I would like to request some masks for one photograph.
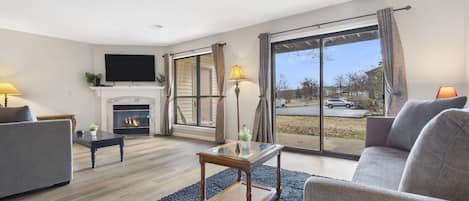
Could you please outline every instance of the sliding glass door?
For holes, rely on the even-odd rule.
[[[356,156],[360,154],[364,147],[366,117],[372,115],[384,115],[383,73],[381,62],[380,43],[376,26],[357,29],[274,43],[272,48],[274,95],[275,99],[273,105],[275,117],[274,129],[279,143],[294,148],[341,156]]]
[[[275,67],[275,90],[274,92],[275,100],[274,104],[276,116],[275,121],[275,127],[277,142],[292,147],[320,151],[320,135],[321,125],[320,112],[321,108],[320,101],[320,39],[311,38],[311,39],[288,41],[274,45],[273,47]]]

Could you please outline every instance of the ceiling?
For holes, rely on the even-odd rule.
[[[351,0],[165,0],[38,0],[0,0],[0,28],[8,29],[96,44],[131,45],[169,45],[260,23],[324,7],[346,2]],[[164,28],[156,28],[155,25],[162,25]]]

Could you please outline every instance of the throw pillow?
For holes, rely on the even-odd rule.
[[[430,121],[423,129],[421,133],[408,157],[399,188],[399,191],[425,195],[450,200],[460,201],[469,199],[469,162],[468,158],[469,152],[469,110],[448,109],[441,113]]]
[[[0,107],[0,123],[18,122],[27,121],[36,121],[36,117],[33,115],[29,107],[28,106],[25,106],[21,107]]]
[[[464,96],[459,97],[422,101],[413,100],[415,101],[408,101],[403,107],[396,117],[391,127],[390,132],[387,139],[387,145],[396,148],[404,150],[410,151],[421,130],[427,123],[431,119],[442,111],[446,109],[453,108],[463,108],[466,103],[467,98]]]

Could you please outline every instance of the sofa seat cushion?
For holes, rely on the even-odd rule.
[[[369,147],[365,149],[360,158],[358,166],[354,174],[352,181],[361,184],[374,186],[381,187],[394,190],[398,189],[401,178],[409,152],[404,151],[396,149],[385,147]]]
[[[469,162],[468,158],[469,154],[469,111],[465,110],[450,109],[441,113],[430,121],[423,129],[414,147],[410,153],[408,159],[403,175],[399,190],[400,191],[418,194],[456,201],[469,200]]]
[[[446,109],[453,108],[462,108],[465,106],[467,98],[464,96],[459,97],[442,99],[428,100],[415,100],[406,102],[401,110],[396,117],[391,127],[387,140],[387,145],[396,148],[405,150],[410,151],[422,129],[432,118],[442,111]]]

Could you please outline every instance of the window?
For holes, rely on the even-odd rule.
[[[384,91],[383,72],[380,43],[377,26],[356,29],[273,43],[272,47],[274,98],[284,100],[285,104],[274,106],[275,117],[274,128],[278,142],[292,148],[348,157],[354,157],[360,154],[364,147],[366,116],[384,115]]]
[[[194,56],[177,59],[174,60],[175,78],[175,87],[174,112],[176,116],[175,123],[181,125],[185,125],[207,127],[215,127],[217,102],[219,98],[216,76],[216,72],[212,54],[207,54]]]

